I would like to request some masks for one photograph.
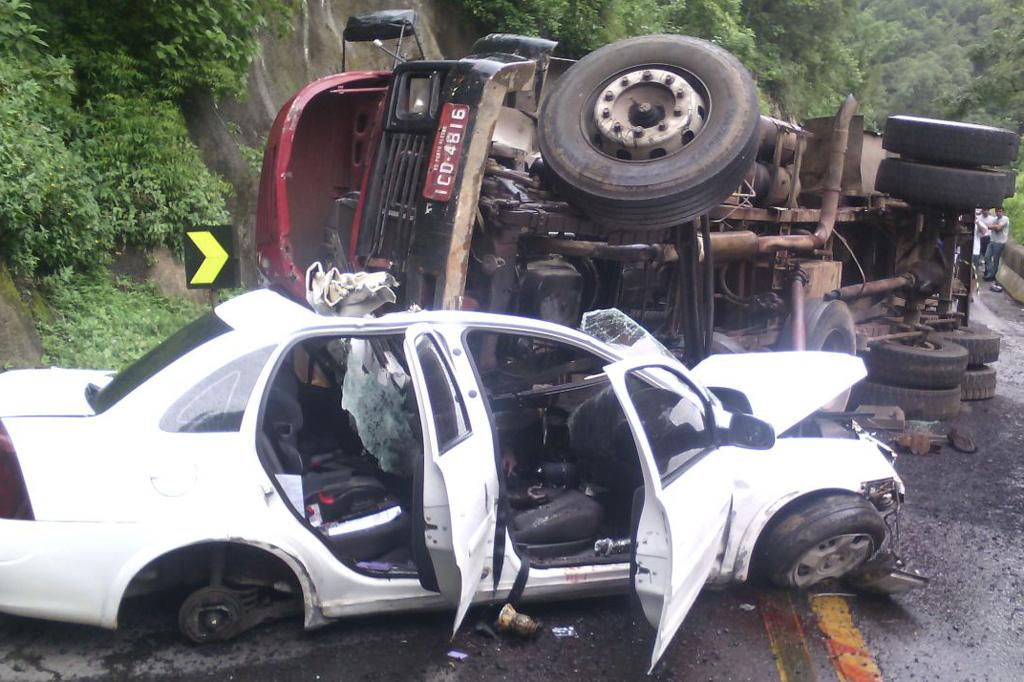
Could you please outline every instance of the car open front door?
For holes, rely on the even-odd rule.
[[[634,508],[633,583],[648,621],[658,629],[650,669],[657,663],[688,612],[714,566],[731,512],[732,478],[722,459],[716,456],[713,419],[707,395],[688,380],[679,366],[656,356],[627,359],[609,366],[605,370],[630,424],[643,471],[644,487],[643,504],[638,523]]]
[[[498,484],[493,438],[475,380],[470,374],[455,376],[446,350],[445,337],[427,324],[410,327],[406,335],[405,349],[415,386],[423,431],[424,448],[419,489],[422,501],[422,523],[425,552],[433,569],[437,590],[457,608],[453,631],[457,630],[484,576],[494,536],[498,499]]]

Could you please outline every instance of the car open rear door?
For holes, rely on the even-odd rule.
[[[436,579],[436,589],[457,608],[453,632],[457,630],[485,573],[494,535],[498,501],[498,482],[493,437],[474,377],[466,371],[456,377],[446,346],[446,337],[429,325],[421,324],[410,328],[406,334],[405,349],[415,387],[423,432],[424,448],[419,490],[421,494],[422,514],[425,548]]]
[[[605,369],[631,427],[643,471],[644,487],[643,504],[638,523],[634,508],[634,530],[632,582],[648,621],[658,630],[651,660],[652,671],[688,612],[714,566],[721,547],[731,509],[732,478],[723,458],[716,456],[713,418],[706,392],[688,380],[683,369],[671,361],[653,356],[635,357],[610,365]]]

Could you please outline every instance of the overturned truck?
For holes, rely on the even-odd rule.
[[[304,86],[279,112],[268,140],[261,179],[255,240],[260,272],[268,282],[300,299],[306,296],[306,270],[317,261],[348,271],[388,272],[399,284],[393,308],[461,309],[520,314],[577,327],[585,311],[619,307],[691,366],[712,353],[772,349],[819,349],[866,354],[871,379],[855,387],[858,402],[902,405],[910,417],[941,418],[956,413],[968,368],[994,359],[969,356],[957,341],[986,333],[968,329],[974,206],[999,206],[1013,191],[1013,173],[1004,169],[1016,156],[1019,137],[1012,131],[912,117],[891,117],[884,137],[866,130],[851,95],[832,117],[792,123],[761,115],[755,83],[737,58],[710,42],[676,35],[643,36],[614,43],[575,61],[555,57],[553,41],[513,35],[489,35],[476,42],[467,58],[445,60],[407,59],[401,52],[415,37],[415,15],[406,10],[352,18],[345,40],[370,40],[396,57],[392,71],[349,71]]]

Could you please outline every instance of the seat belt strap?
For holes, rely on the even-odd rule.
[[[514,608],[518,608],[518,603],[522,596],[528,580],[530,565],[528,560],[524,557],[520,557],[520,567],[507,600]]]

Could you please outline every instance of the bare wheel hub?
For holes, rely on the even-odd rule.
[[[594,143],[604,154],[623,160],[646,160],[660,158],[680,151],[695,138],[702,128],[707,116],[708,104],[698,91],[680,74],[660,68],[640,68],[616,76],[602,85],[593,109]]]
[[[809,549],[796,561],[792,571],[792,583],[798,587],[807,587],[829,578],[839,578],[860,565],[869,558],[874,549],[872,538],[865,534],[844,534],[827,539]]]

